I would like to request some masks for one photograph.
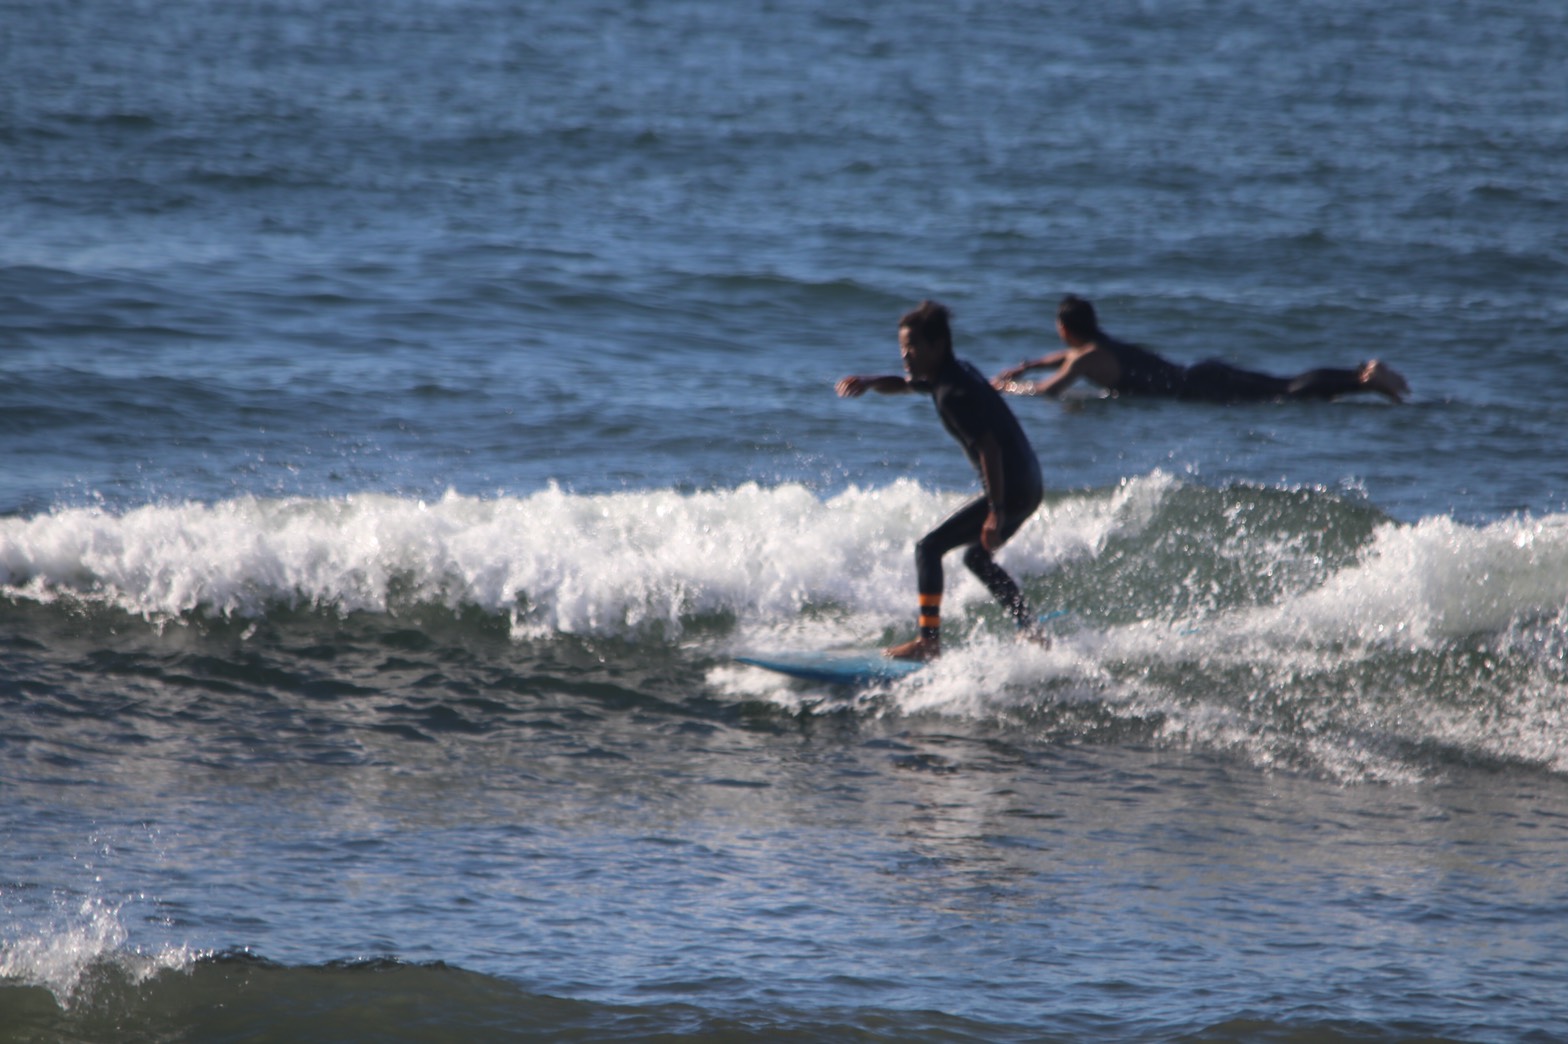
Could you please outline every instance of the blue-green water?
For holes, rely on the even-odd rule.
[[[1558,422],[1568,324],[1568,21],[1554,4],[961,4],[397,2],[0,4],[0,1040],[458,1039],[1568,1040],[1568,665],[1568,473]],[[744,652],[897,641],[914,625],[912,542],[977,485],[925,400],[834,397],[843,374],[897,370],[895,319],[923,296],[954,307],[959,352],[989,373],[1051,349],[1054,302],[1069,290],[1094,298],[1109,329],[1187,362],[1213,356],[1278,374],[1381,357],[1410,379],[1412,400],[1221,407],[1108,399],[1012,400],[1044,466],[1048,501],[1002,556],[1041,609],[1066,608],[1049,649],[1012,644],[979,585],[950,563],[949,654],[928,672],[860,696],[794,684],[733,663]]]

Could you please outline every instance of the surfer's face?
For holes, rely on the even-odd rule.
[[[942,352],[938,347],[917,336],[908,327],[901,327],[899,331],[900,352],[906,372],[912,378],[919,380],[934,377],[939,370],[942,359]]]

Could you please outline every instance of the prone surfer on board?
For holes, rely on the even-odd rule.
[[[1213,359],[1184,367],[1141,347],[1118,340],[1101,329],[1092,303],[1074,294],[1062,299],[1057,312],[1057,331],[1066,348],[1035,360],[1028,360],[999,374],[992,383],[998,390],[1019,395],[1057,395],[1080,377],[1116,393],[1219,403],[1289,400],[1325,400],[1356,392],[1374,392],[1400,403],[1409,386],[1399,373],[1376,359],[1348,369],[1319,368],[1291,377],[1281,377],[1241,369]],[[1017,379],[1030,370],[1056,367],[1056,373],[1044,381],[1028,382]]]
[[[957,358],[953,352],[949,309],[928,299],[902,317],[899,323],[899,347],[907,375],[847,376],[835,386],[840,397],[857,398],[869,390],[884,394],[919,392],[931,394],[943,425],[962,447],[981,477],[984,493],[962,507],[919,541],[915,546],[919,603],[917,638],[885,650],[887,657],[926,661],[940,655],[940,615],[944,584],[942,558],[949,550],[968,544],[963,562],[1011,614],[1021,629],[1033,633],[1033,618],[1018,586],[992,557],[1038,507],[1043,495],[1039,464],[1023,430],[1001,396],[972,365]]]

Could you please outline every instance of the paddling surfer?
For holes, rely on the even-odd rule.
[[[958,441],[982,478],[983,495],[970,501],[916,543],[919,636],[910,641],[884,650],[887,657],[929,661],[940,654],[940,618],[944,584],[942,557],[950,550],[967,545],[963,560],[1024,631],[1034,626],[1028,605],[1014,580],[992,558],[1039,505],[1043,495],[1039,464],[1023,430],[1001,396],[972,365],[957,358],[953,351],[949,309],[928,299],[904,315],[898,324],[900,350],[907,375],[847,376],[836,384],[838,395],[854,399],[871,390],[885,395],[918,392],[931,394],[943,426]]]
[[[1289,378],[1245,370],[1214,359],[1184,367],[1144,348],[1114,338],[1101,329],[1092,303],[1075,295],[1067,295],[1058,307],[1056,326],[1065,349],[1005,370],[992,381],[997,390],[1020,395],[1056,395],[1080,378],[1119,394],[1163,397],[1217,403],[1254,402],[1284,400],[1326,400],[1358,392],[1375,392],[1399,403],[1410,389],[1401,374],[1376,359],[1348,369],[1318,368]],[[1056,373],[1037,383],[1018,380],[1030,370],[1053,367]]]

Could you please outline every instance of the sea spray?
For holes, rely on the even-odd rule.
[[[170,946],[149,954],[127,944],[130,937],[122,913],[122,907],[97,896],[57,897],[53,914],[40,923],[0,939],[0,981],[9,980],[45,988],[63,1010],[84,1003],[92,1003],[96,984],[114,979],[134,984],[141,983],[162,971],[189,970],[199,955],[184,946]]]

